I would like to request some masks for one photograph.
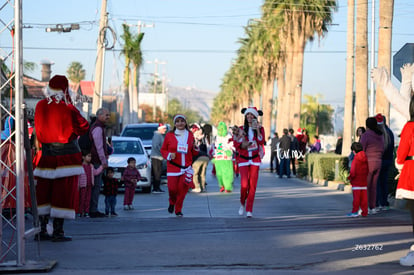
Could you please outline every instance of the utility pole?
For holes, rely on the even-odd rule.
[[[101,9],[101,13],[99,29],[97,51],[97,59],[95,69],[95,81],[93,98],[92,113],[95,114],[98,109],[102,107],[103,87],[104,60],[105,50],[106,45],[105,44],[105,34],[108,22],[106,8],[107,10],[107,0],[102,0]]]
[[[153,120],[155,123],[156,117],[156,92],[158,77],[158,65],[164,65],[168,63],[164,61],[158,61],[160,60],[156,59],[153,61],[147,61],[147,63],[154,63],[154,68],[155,66],[154,73],[154,77],[153,94]]]

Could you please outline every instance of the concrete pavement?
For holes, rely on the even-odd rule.
[[[26,258],[37,261],[46,260],[56,260],[57,264],[49,273],[54,274],[240,274],[373,274],[410,274],[414,269],[400,266],[397,260],[405,255],[413,241],[409,216],[405,211],[394,209],[366,218],[349,218],[345,216],[351,209],[352,195],[323,187],[294,178],[288,179],[278,179],[275,174],[261,171],[252,219],[238,215],[240,179],[236,179],[234,193],[219,193],[216,181],[208,170],[208,193],[189,193],[184,203],[183,219],[167,213],[168,194],[136,194],[134,200],[135,211],[122,211],[122,193],[118,197],[117,211],[120,216],[112,218],[83,218],[65,223],[66,233],[73,236],[73,242],[60,243],[27,241]],[[104,196],[100,200],[100,210],[103,210]]]

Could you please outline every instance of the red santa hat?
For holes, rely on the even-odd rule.
[[[165,124],[161,123],[159,123],[158,130],[165,128],[167,128],[167,126]]]
[[[258,116],[262,116],[263,114],[264,113],[260,110],[256,110],[258,109],[255,107],[250,107],[246,108],[243,108],[240,112],[246,116],[249,112],[250,113],[256,117],[257,118]]]
[[[185,120],[186,122],[186,118],[185,115],[181,114],[178,114],[174,116],[173,121],[174,125],[176,123],[176,119],[181,118]]]
[[[377,124],[383,124],[384,120],[384,116],[383,118],[382,114],[378,113],[375,117],[376,121],[377,119]]]
[[[297,134],[302,134],[302,128],[298,128],[297,130]]]
[[[51,100],[51,97],[55,97],[53,98],[58,102],[59,102],[63,99],[67,104],[72,104],[71,94],[69,88],[69,84],[68,80],[65,76],[61,75],[54,75],[49,81],[49,83],[45,90],[45,96]]]

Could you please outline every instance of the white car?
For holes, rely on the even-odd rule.
[[[141,176],[141,180],[137,182],[137,188],[141,188],[143,192],[151,192],[151,163],[150,158],[140,138],[130,137],[121,137],[113,136],[112,139],[113,153],[109,156],[108,165],[114,169],[114,178],[120,179],[124,171],[128,164],[127,162],[128,158],[133,157],[136,161],[136,166]],[[121,180],[121,188],[125,188],[123,183]]]

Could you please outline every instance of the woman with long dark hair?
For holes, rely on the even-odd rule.
[[[414,231],[414,96],[411,98],[409,110],[410,116],[410,120],[405,125],[401,133],[399,146],[397,151],[396,164],[397,167],[400,171],[400,175],[397,187],[396,196],[397,199],[406,199],[407,207],[411,214],[413,225],[413,233]],[[412,245],[408,254],[400,259],[400,264],[404,266],[414,266],[414,245]]]
[[[241,190],[240,199],[241,205],[239,211],[239,215],[243,215],[245,210],[247,218],[251,218],[252,216],[253,206],[261,161],[260,155],[263,153],[263,147],[265,140],[265,134],[264,129],[257,120],[258,116],[262,116],[263,112],[253,107],[244,108],[240,111],[245,115],[244,125],[239,128],[238,133],[233,133],[233,140],[235,148],[239,154],[238,161],[239,170],[241,178]]]
[[[192,177],[194,173],[191,166],[193,157],[194,156],[198,155],[198,149],[195,144],[193,134],[189,129],[185,115],[180,114],[175,115],[173,120],[174,126],[173,130],[167,133],[162,146],[161,151],[162,156],[167,160],[167,176],[168,180],[169,202],[168,212],[171,214],[175,211],[176,217],[183,217],[182,209],[184,200],[189,188],[193,186],[193,181]]]

